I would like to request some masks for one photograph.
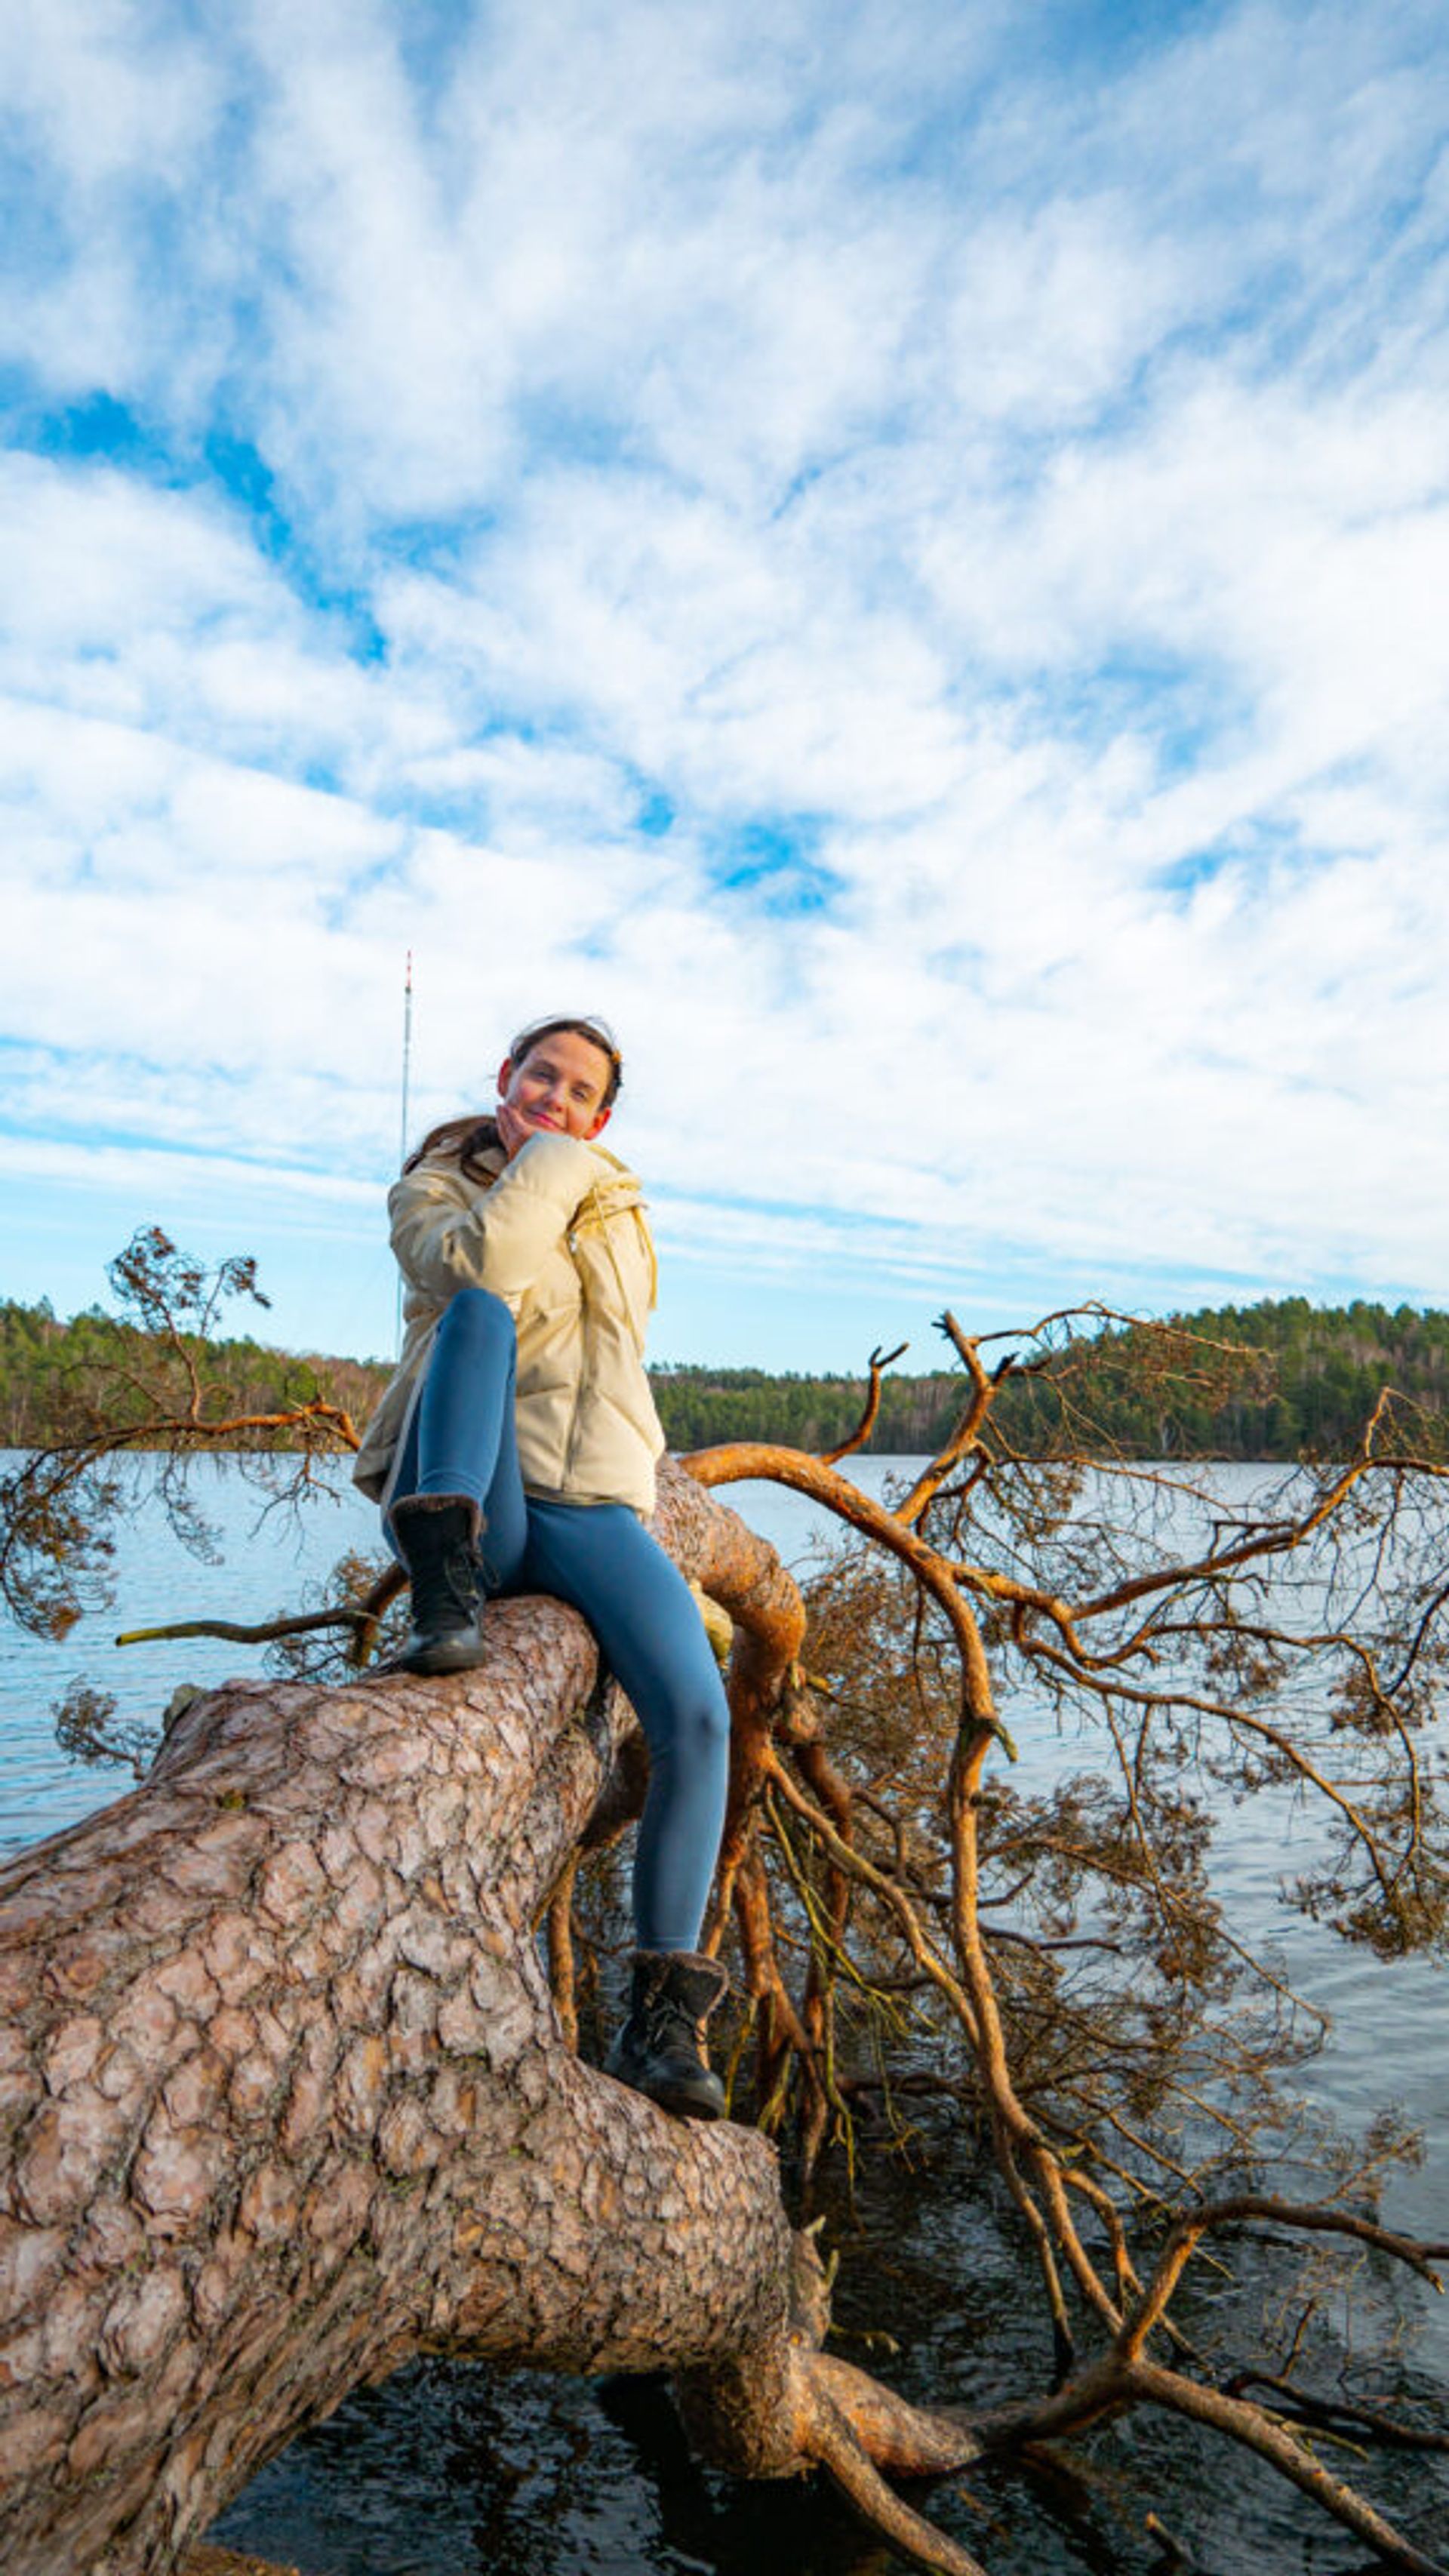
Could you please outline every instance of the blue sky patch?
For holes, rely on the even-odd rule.
[[[1250,711],[1241,691],[1220,664],[1153,649],[1145,640],[1134,645],[1114,644],[1068,682],[1047,685],[1041,696],[1042,718],[1053,732],[1102,746],[1128,733],[1141,736],[1151,744],[1162,784],[1191,773],[1247,720]]]
[[[104,463],[141,475],[144,479],[169,484],[176,479],[169,445],[161,432],[130,407],[100,388],[63,407],[49,404],[40,385],[17,370],[6,370],[0,378],[0,400],[6,420],[7,443],[41,457]]]
[[[665,837],[671,830],[676,819],[676,809],[669,797],[662,791],[656,790],[645,793],[636,818],[636,829],[646,837],[658,839]]]
[[[721,892],[751,896],[766,913],[779,917],[823,912],[842,889],[842,880],[816,857],[824,833],[820,817],[804,815],[748,824],[720,838],[713,847],[708,869],[711,881]]]
[[[1210,882],[1232,863],[1237,854],[1224,845],[1189,851],[1159,871],[1155,881],[1168,893],[1189,898],[1201,886]]]

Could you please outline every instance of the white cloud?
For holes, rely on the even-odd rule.
[[[83,1146],[0,1135],[0,1169],[22,1182],[62,1181],[90,1188],[122,1188],[142,1199],[155,1192],[172,1190],[185,1167],[176,1156],[145,1147]],[[284,1164],[267,1165],[213,1154],[206,1162],[205,1186],[209,1195],[230,1188],[254,1193],[265,1190],[284,1198],[363,1209],[375,1208],[377,1194],[369,1185],[342,1176],[306,1173]]]
[[[11,1117],[41,1155],[134,1140],[372,1187],[394,1151],[401,954],[416,952],[418,1121],[487,1090],[507,1030],[557,996],[616,1018],[631,1056],[617,1140],[646,1166],[679,1252],[795,1277],[871,1261],[898,1278],[1109,1272],[1112,1280],[1383,1285],[1443,1296],[1449,1228],[1435,1174],[1446,1099],[1443,696],[1449,673],[1442,218],[1432,10],[1243,5],[1152,36],[1051,26],[1029,50],[1009,9],[669,7],[656,0],[444,13],[248,0],[220,26],[136,3],[48,17],[6,71],[31,222],[13,232],[17,448],[0,465],[0,519],[17,573],[0,646]]]

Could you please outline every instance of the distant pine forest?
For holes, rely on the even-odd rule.
[[[1200,1310],[1154,1322],[1109,1322],[1068,1335],[1044,1355],[1025,1342],[990,1344],[982,1355],[993,1369],[1007,1350],[1038,1367],[1010,1371],[998,1391],[991,1418],[1007,1444],[1024,1453],[1285,1460],[1303,1453],[1338,1457],[1356,1446],[1368,1416],[1387,1387],[1401,1400],[1395,1444],[1442,1457],[1449,1449],[1449,1312],[1357,1302],[1343,1309],[1290,1299]],[[73,1436],[101,1411],[112,1422],[127,1415],[126,1366],[145,1364],[145,1336],[94,1309],[62,1323],[45,1303],[31,1306],[0,1303],[0,1444],[33,1448]],[[679,1452],[738,1439],[774,1441],[818,1453],[847,1439],[860,1416],[865,1378],[672,1364],[651,1372],[668,1444]],[[212,1417],[279,1412],[321,1393],[363,1425],[388,1378],[386,1363],[282,1354],[248,1338],[190,1344]],[[960,1369],[886,1376],[870,1451],[919,1455],[939,1447],[958,1415],[966,1392]]]

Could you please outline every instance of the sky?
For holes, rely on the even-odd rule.
[[[626,1085],[607,1141],[643,1175],[662,1260],[655,1357],[806,1369],[857,1368],[877,1341],[936,1365],[935,1314],[991,1331],[1086,1298],[1151,1312],[1269,1295],[1449,1304],[1449,725],[1449,20],[1439,2],[855,0],[10,0],[0,11],[2,1020],[0,1024],[0,1293],[71,1311],[107,1297],[105,1262],[147,1221],[207,1258],[253,1252],[274,1302],[259,1330],[285,1346],[386,1355],[396,1326],[384,1193],[399,1164],[404,960],[415,979],[408,1131],[490,1100],[509,1032],[548,1010],[604,1012],[623,1041]]]

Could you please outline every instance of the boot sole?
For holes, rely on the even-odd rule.
[[[701,2121],[713,2121],[727,2116],[724,2102],[704,2101],[695,2098],[655,2094],[647,2097],[655,2101],[657,2105],[676,2117]]]
[[[715,2120],[726,2116],[726,2105],[722,2090],[695,2090],[687,2082],[675,2087],[663,2085],[657,2087],[636,2083],[626,2074],[606,2064],[605,2072],[673,2116],[701,2120]]]
[[[410,1673],[431,1678],[480,1668],[485,1660],[485,1652],[480,1648],[459,1649],[440,1646],[420,1649],[393,1657],[383,1669],[390,1673]]]

